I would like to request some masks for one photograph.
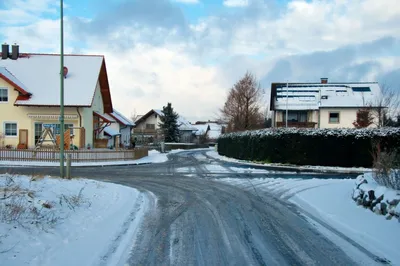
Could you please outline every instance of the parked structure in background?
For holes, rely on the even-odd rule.
[[[108,144],[109,147],[115,147],[118,145],[121,147],[125,147],[127,148],[131,146],[132,142],[132,130],[135,124],[128,118],[121,113],[114,109],[109,115],[115,122],[110,125],[110,126],[105,128],[105,135],[108,135],[110,138]]]
[[[356,121],[358,111],[367,107],[373,109],[382,107],[376,106],[376,99],[381,96],[381,88],[377,82],[358,82],[336,83],[328,83],[328,78],[322,78],[320,83],[272,83],[271,88],[270,109],[272,112],[272,123],[273,127],[285,127],[287,122],[288,127],[321,128],[354,128],[354,121]],[[375,126],[376,122],[369,126],[371,127]]]
[[[163,141],[163,136],[159,125],[161,121],[160,117],[164,115],[160,109],[152,109],[144,115],[140,115],[138,119],[135,121],[135,125],[133,131],[133,137],[137,140],[137,144],[157,143]],[[190,143],[194,142],[195,136],[193,135],[193,131],[197,131],[197,128],[193,127],[186,119],[179,115],[178,122],[180,134],[180,142],[185,143]]]
[[[60,111],[59,84],[59,70],[60,54],[47,54],[19,53],[19,45],[12,45],[12,52],[9,45],[3,43],[0,64],[0,131],[4,136],[2,142],[3,146],[18,148],[34,148],[41,136],[44,128],[50,128],[58,141],[61,133],[68,129],[70,133],[67,137],[68,143],[79,148],[106,148],[109,143],[110,135],[115,144],[115,137],[121,135],[121,142],[130,137],[130,129],[123,129],[134,125],[113,109],[104,55],[65,55],[64,83],[65,129],[60,129],[59,117]]]
[[[215,144],[217,140],[221,134],[225,133],[226,125],[216,121],[212,121],[208,120],[210,121],[197,121],[193,126],[198,130],[194,132],[194,133],[196,137],[196,143],[199,144]]]

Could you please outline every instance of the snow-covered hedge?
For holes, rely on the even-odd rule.
[[[389,128],[373,129],[369,128],[357,129],[311,129],[289,128],[275,128],[224,134],[218,140],[218,150],[219,154],[243,160],[264,161],[274,163],[285,163],[303,165],[337,166],[348,167],[372,167],[372,160],[371,152],[373,149],[372,144],[372,140],[379,141],[382,149],[394,150],[400,148],[400,128]]]
[[[354,201],[356,201],[358,205],[361,205],[365,207],[378,214],[385,215],[387,219],[391,219],[394,217],[400,221],[400,191],[393,190],[377,184],[373,177],[373,173],[366,173],[368,174],[361,175],[357,177],[352,197]]]

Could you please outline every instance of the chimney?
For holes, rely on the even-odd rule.
[[[327,84],[328,82],[328,78],[321,78],[321,84]]]
[[[11,59],[13,60],[17,60],[19,56],[19,45],[15,44],[13,45],[12,46],[12,50]]]
[[[9,45],[7,43],[3,43],[5,44],[2,44],[2,58],[3,60],[8,59],[9,55]]]

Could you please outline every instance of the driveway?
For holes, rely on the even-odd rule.
[[[234,172],[228,165],[206,156],[205,151],[190,151],[170,155],[170,161],[160,164],[93,168],[89,167],[73,168],[73,175],[130,186],[157,197],[147,215],[135,242],[128,264],[133,265],[357,265],[343,251],[322,235],[303,218],[296,207],[272,195],[252,193],[230,185],[215,181],[214,178],[227,177],[249,178],[265,176],[265,173]],[[24,168],[0,168],[0,172],[10,172],[24,174],[58,174],[58,168]],[[299,175],[287,173],[287,177]],[[227,171],[218,171],[223,168]]]

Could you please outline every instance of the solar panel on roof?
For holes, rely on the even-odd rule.
[[[352,90],[355,92],[369,92],[371,91],[370,87],[352,87]]]

